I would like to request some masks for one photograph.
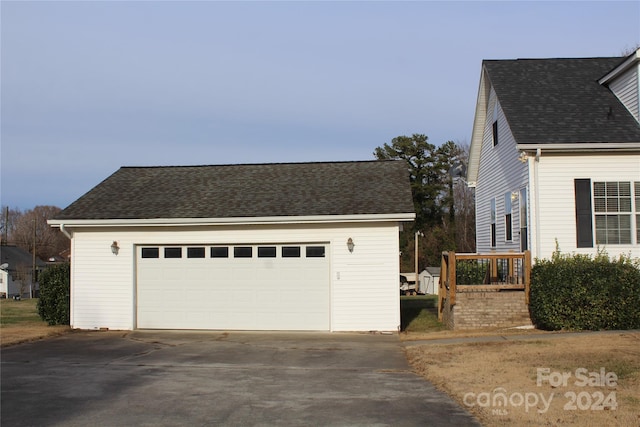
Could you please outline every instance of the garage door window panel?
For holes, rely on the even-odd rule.
[[[228,258],[229,256],[229,247],[211,247],[210,250],[210,254],[211,258]]]
[[[274,246],[270,246],[266,247],[258,247],[258,257],[261,258],[275,258],[276,256],[276,247]]]
[[[203,247],[188,247],[187,250],[187,258],[205,258],[205,248]]]
[[[301,256],[301,247],[299,246],[283,246],[282,249],[282,257],[285,258],[300,258]]]
[[[325,256],[325,247],[323,246],[307,246],[306,249],[306,257],[309,258],[324,258]]]
[[[164,248],[164,258],[182,258],[182,248],[180,247],[168,247]]]
[[[157,247],[146,247],[141,249],[141,257],[144,258],[159,258],[159,248]]]
[[[253,248],[249,246],[243,246],[239,247],[234,247],[234,258],[252,258]]]

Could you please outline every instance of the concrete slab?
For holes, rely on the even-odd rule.
[[[3,349],[1,378],[2,426],[161,425],[296,426],[307,425],[374,426],[477,426],[481,425],[458,405],[410,370],[396,335],[308,333],[192,332],[187,331],[136,331],[132,332],[78,332],[59,337]]]

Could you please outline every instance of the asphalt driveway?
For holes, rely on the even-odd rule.
[[[173,425],[284,426],[336,425],[347,426],[480,426],[467,412],[420,377],[411,373],[397,336],[372,334],[202,332],[165,331],[136,331],[132,332],[78,332],[46,340],[9,347],[2,350],[1,391],[1,422],[3,426],[89,425],[112,426],[136,425],[161,426]]]

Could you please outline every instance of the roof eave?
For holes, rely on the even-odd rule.
[[[165,226],[180,226],[251,225],[290,224],[313,224],[369,222],[399,222],[414,221],[416,214],[411,212],[403,213],[377,214],[333,215],[307,216],[294,217],[288,216],[264,217],[205,218],[162,218],[140,219],[53,219],[47,221],[50,226],[58,228],[62,225],[66,227],[142,227]]]
[[[474,188],[477,180],[480,156],[484,135],[484,131],[486,123],[487,108],[487,89],[486,85],[491,83],[487,82],[488,78],[484,63],[481,68],[481,76],[479,84],[472,134],[467,169],[467,185]]]
[[[609,142],[574,142],[572,143],[517,143],[516,146],[518,150],[525,151],[535,151],[539,149],[549,152],[583,152],[598,151],[602,152],[606,151],[617,152],[625,151],[630,152],[635,152],[640,151],[640,142],[627,142],[623,143]]]
[[[598,84],[605,85],[614,79],[619,75],[624,72],[631,66],[636,62],[640,61],[640,49],[638,49],[630,55],[618,66],[614,69],[598,80]]]

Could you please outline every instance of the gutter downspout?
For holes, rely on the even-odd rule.
[[[63,234],[70,240],[72,239],[72,238],[71,234],[67,231],[64,224],[60,224],[60,229]]]
[[[540,214],[539,191],[539,175],[538,171],[541,154],[541,149],[537,147],[534,166],[535,200],[535,213],[536,217],[535,221],[536,231],[536,251],[535,258],[540,258],[541,250],[540,223]]]

